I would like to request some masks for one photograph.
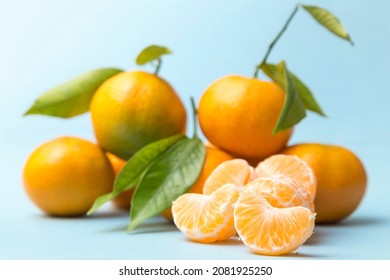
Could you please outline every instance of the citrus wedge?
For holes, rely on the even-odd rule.
[[[301,185],[304,190],[310,195],[312,201],[314,201],[315,196],[316,192],[316,178],[314,173],[310,166],[307,163],[296,156],[282,155],[275,155],[270,157],[259,163],[255,170],[258,177],[267,177],[272,176],[278,174],[282,174],[291,178]]]
[[[279,174],[269,177],[265,177],[256,179],[248,183],[245,187],[245,189],[250,189],[261,193],[264,198],[274,207],[281,208],[286,208],[296,206],[303,206],[309,209],[314,213],[314,204],[307,194],[297,182],[290,178],[281,174]]]
[[[173,202],[172,207],[173,220],[178,229],[184,233],[188,238],[194,241],[204,243],[209,243],[228,239],[235,234],[234,223],[233,208],[232,204],[236,202],[239,193],[237,187],[232,184],[227,184],[218,189],[210,195],[197,194],[189,193],[181,195],[178,199]]]
[[[240,188],[250,181],[255,178],[254,168],[249,165],[246,160],[240,159],[232,159],[224,162],[214,169],[210,175],[205,182],[203,189],[203,193],[207,195],[211,194],[215,191],[222,186],[226,184],[233,184]]]
[[[246,188],[240,195],[235,205],[234,214],[235,227],[240,238],[249,249],[258,254],[267,255],[278,255],[290,253],[295,250],[305,242],[310,237],[313,232],[315,223],[315,214],[305,207],[299,206],[284,208],[273,207],[263,196],[261,192],[257,191],[253,188]]]

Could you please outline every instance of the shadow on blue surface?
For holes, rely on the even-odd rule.
[[[157,217],[150,219],[139,225],[129,234],[132,235],[143,234],[152,233],[169,232],[173,231],[177,231],[177,229],[173,223],[166,220],[160,217]]]
[[[241,242],[238,238],[239,237],[234,237],[232,238],[227,240],[210,243],[202,244],[204,246],[227,246],[225,245],[232,246],[243,246],[242,240]],[[188,242],[200,244],[198,242],[192,241],[188,239],[187,238]]]
[[[350,227],[364,227],[368,226],[388,223],[388,220],[371,217],[359,217],[347,219],[338,223],[328,224],[316,224],[315,230],[313,234],[305,243],[305,245],[312,245],[323,244],[325,240],[330,239],[331,235],[336,233],[329,229],[345,228]]]
[[[305,245],[312,245],[319,244],[323,243],[326,238],[327,238],[327,234],[320,230],[322,229],[317,226],[314,231],[314,232],[310,238],[305,242]]]
[[[118,210],[116,211],[98,212],[93,214],[89,216],[86,216],[83,218],[88,219],[92,219],[109,218],[123,217],[127,217],[129,216],[129,212],[127,211]]]
[[[385,224],[389,223],[389,220],[379,218],[371,217],[361,217],[359,218],[355,218],[349,219],[345,221],[340,223],[339,226],[365,226],[372,225]]]
[[[328,257],[328,256],[321,254],[315,254],[299,253],[299,251],[297,252],[295,252],[279,256],[273,256],[276,258],[280,258],[282,259],[287,257],[294,258],[312,258],[310,259],[323,258]],[[306,243],[305,244],[306,246]]]
[[[382,218],[370,217],[357,217],[355,218],[351,218],[338,222],[340,223],[328,224],[320,224],[317,226],[330,227],[348,227],[367,226],[372,225],[385,224],[389,222],[390,221]]]
[[[38,219],[39,218],[41,219],[62,220],[85,220],[104,219],[111,218],[128,217],[128,212],[126,211],[116,210],[118,211],[110,211],[98,212],[93,214],[89,216],[83,215],[85,216],[71,216],[66,217],[56,216],[45,214],[40,214],[36,215]]]

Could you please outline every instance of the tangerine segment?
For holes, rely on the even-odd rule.
[[[233,184],[238,187],[242,187],[247,183],[255,178],[254,168],[249,165],[246,160],[240,159],[232,159],[224,162],[214,169],[210,175],[205,182],[203,189],[203,194],[209,195],[225,184]]]
[[[259,163],[255,170],[258,177],[268,177],[277,174],[282,174],[286,176],[290,177],[296,181],[308,192],[313,202],[316,194],[316,178],[314,173],[310,166],[304,161],[297,156],[279,155],[275,155],[270,157]]]
[[[258,254],[267,255],[277,255],[286,254],[295,250],[305,242],[310,237],[313,232],[315,223],[315,214],[305,207],[299,206],[288,208],[279,208],[273,207],[259,192],[249,189],[245,189],[240,195],[235,205],[234,214],[235,227],[240,238],[249,249]]]
[[[302,191],[300,186],[292,179],[284,175],[278,174],[278,175],[266,178],[259,178],[252,181],[246,185],[246,189],[249,189],[259,193],[264,197],[271,206],[279,208],[286,208],[296,206],[303,206],[309,209],[314,213],[314,203],[307,196],[307,194]]]
[[[173,202],[172,208],[172,212],[175,225],[191,240],[203,243],[209,243],[228,239],[236,233],[234,229],[233,203],[235,203],[238,197],[238,190],[236,186],[232,184],[228,184],[223,186],[210,195],[206,195],[190,193],[183,194],[178,199]]]
[[[306,205],[313,213],[315,209],[315,204],[313,199],[307,189],[302,186],[301,183],[294,179],[285,175],[281,174],[274,174],[276,175],[272,175],[271,178],[281,179],[282,180],[287,181],[304,200],[306,203]],[[303,206],[301,205],[294,205],[297,206]]]

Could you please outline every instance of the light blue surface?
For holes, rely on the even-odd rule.
[[[264,259],[251,253],[237,240],[210,245],[188,242],[180,232],[160,218],[150,220],[130,235],[125,234],[128,219],[126,213],[117,213],[109,205],[94,217],[79,219],[62,219],[48,218],[35,208],[24,193],[21,181],[21,170],[28,155],[37,145],[61,135],[73,135],[94,139],[88,115],[68,120],[36,116],[20,117],[42,91],[93,68],[111,66],[135,69],[134,56],[145,46],[152,43],[168,45],[176,54],[165,58],[161,73],[177,90],[188,107],[190,94],[199,99],[203,90],[215,79],[227,74],[251,75],[255,64],[259,62],[268,45],[291,11],[295,1],[225,1],[178,1],[129,1],[78,1],[60,0],[54,1],[0,0],[0,58],[0,155],[1,182],[0,187],[0,259]],[[312,21],[310,17],[301,11],[271,56],[271,61],[287,60],[290,68],[309,85],[329,117],[325,119],[311,114],[296,129],[291,143],[312,141],[344,145],[356,152],[362,159],[368,171],[369,179],[368,191],[360,207],[347,221],[335,226],[317,226],[314,236],[294,254],[287,258],[328,259],[390,259],[390,176],[390,127],[389,123],[390,37],[389,1],[356,1],[352,0],[328,1],[306,1],[324,6],[340,17],[356,43],[354,47],[330,35]]]

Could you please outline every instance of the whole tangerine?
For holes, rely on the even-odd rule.
[[[105,81],[97,90],[90,104],[90,111],[94,130],[96,138],[100,146],[105,150],[125,160],[127,160],[143,147],[148,144],[153,142],[176,134],[185,133],[186,127],[186,112],[183,104],[175,91],[168,82],[156,75],[141,71],[130,71],[118,74]]]
[[[114,175],[112,167],[107,157],[100,147],[93,143],[86,140],[74,137],[61,137],[43,144],[38,147],[29,157],[24,167],[23,174],[23,179],[25,190],[33,202],[41,209],[48,214],[56,216],[77,216],[84,215],[94,203],[95,199],[104,194],[111,191],[114,179]]]
[[[286,130],[273,134],[274,129],[285,100],[285,94],[279,86],[275,83],[248,77],[233,75],[220,78],[209,86],[203,94],[200,101],[198,113],[200,126],[204,134],[209,141],[216,146],[240,158],[251,159],[263,159],[282,150],[287,143],[292,133],[292,129]]]

